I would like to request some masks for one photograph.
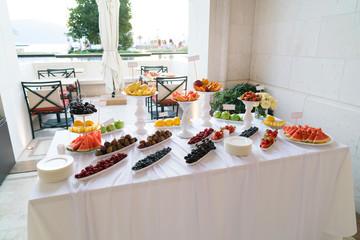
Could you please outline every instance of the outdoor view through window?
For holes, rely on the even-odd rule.
[[[19,57],[26,55],[29,62],[29,53],[33,59],[40,57],[44,57],[44,53],[48,54],[47,57],[57,54],[99,54],[103,51],[98,32],[98,12],[96,0],[68,0],[58,1],[36,0],[31,1],[21,0],[8,0],[9,16],[11,20],[16,48]],[[134,53],[159,52],[187,52],[188,22],[188,10],[189,4],[188,0],[169,1],[165,0],[120,0],[119,41],[119,52]],[[86,29],[81,29],[84,24]]]

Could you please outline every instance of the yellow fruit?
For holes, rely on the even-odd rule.
[[[149,88],[149,86],[145,84],[144,84],[140,86],[140,89],[143,90],[148,90]]]
[[[94,122],[90,120],[86,120],[85,123],[85,127],[92,126],[94,125]]]
[[[78,126],[83,127],[84,126],[84,122],[81,120],[75,120],[73,124],[75,128],[76,127],[80,127]]]
[[[98,129],[99,125],[99,122],[98,122],[92,126],[94,128],[92,129],[93,131]]]
[[[272,116],[267,116],[265,120],[265,121],[274,122],[275,120],[276,119]]]
[[[173,120],[173,124],[176,126],[180,125],[181,120],[180,119],[179,117],[175,117]]]
[[[163,119],[159,119],[161,120],[156,121],[154,125],[156,127],[163,127],[164,125],[165,124]]]
[[[75,128],[75,131],[78,133],[84,132],[84,127],[80,126],[79,126]]]
[[[173,120],[171,119],[166,119],[165,122],[165,126],[172,126],[173,124]]]

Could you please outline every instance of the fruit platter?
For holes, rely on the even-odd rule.
[[[211,82],[207,79],[203,78],[202,80],[196,80],[193,85],[193,87],[196,91],[205,92],[215,92],[219,91],[222,87],[222,85],[218,82],[211,81]]]
[[[203,139],[201,142],[196,144],[194,149],[192,149],[190,153],[186,156],[184,158],[187,164],[189,165],[193,165],[199,162],[204,159],[207,154],[212,150],[215,150],[216,148],[213,141],[212,141],[208,139]]]
[[[75,152],[90,152],[100,148],[101,144],[101,135],[100,130],[98,130],[93,132],[85,134],[79,136],[67,145],[66,148],[68,151]]]
[[[286,121],[284,120],[280,121],[276,121],[274,117],[272,116],[267,116],[263,122],[263,124],[265,124],[267,126],[274,128],[281,129],[286,123]]]
[[[99,122],[95,123],[93,121],[89,120],[83,121],[78,119],[74,121],[73,126],[69,127],[68,130],[74,133],[87,133],[92,132],[97,130],[99,126]]]
[[[212,137],[211,138],[212,141],[217,142],[222,141],[224,137],[224,131],[222,130],[229,130],[229,135],[231,135],[235,133],[236,126],[231,125],[227,125],[223,127],[221,127],[219,131],[214,131],[214,136]]]
[[[258,94],[251,92],[253,91],[248,91],[250,92],[247,92],[242,95],[241,94],[240,100],[244,101],[248,101],[255,102],[261,101],[261,96]]]
[[[177,91],[173,92],[172,96],[172,100],[182,102],[189,102],[196,101],[199,97],[200,96],[195,90],[195,92],[191,90],[192,91],[187,92],[186,90],[183,94],[181,94]]]
[[[81,116],[88,116],[96,112],[97,112],[97,110],[94,105],[88,102],[83,103],[82,101],[78,100],[77,101],[71,102],[70,105],[70,113],[74,115]]]
[[[251,127],[248,129],[243,131],[239,136],[240,136],[244,137],[249,138],[257,134],[259,129],[258,127],[254,126],[252,127]]]
[[[146,140],[140,140],[138,147],[139,150],[147,150],[153,148],[153,147],[158,146],[158,144],[165,142],[165,141],[169,140],[172,135],[172,133],[168,130],[157,130],[155,133],[149,136],[148,136]]]
[[[124,92],[128,95],[135,96],[150,96],[155,94],[156,92],[156,87],[154,86],[150,87],[146,84],[141,84],[141,82],[139,81],[135,83],[133,83],[124,88]]]
[[[262,139],[261,138],[260,147],[261,149],[266,151],[267,150],[271,148],[275,142],[278,134],[278,130],[274,130],[267,129]]]
[[[161,150],[159,150],[153,154],[151,154],[142,159],[135,163],[135,164],[132,168],[133,171],[137,172],[141,172],[149,168],[160,161],[164,159],[172,149],[170,147],[166,147]]]
[[[106,136],[112,134],[120,132],[124,127],[125,124],[124,121],[118,120],[113,123],[106,126],[101,125],[100,129],[101,131],[102,136]]]
[[[181,119],[178,117],[174,117],[176,118],[161,119],[157,120],[154,124],[154,127],[159,129],[166,128],[173,128],[180,127]]]
[[[127,155],[126,153],[117,153],[106,159],[100,160],[94,165],[90,165],[81,170],[81,172],[75,175],[75,178],[79,180],[87,180],[107,171],[111,169],[120,162],[123,162]]]
[[[290,142],[301,144],[310,145],[328,145],[332,143],[333,142],[333,138],[323,132],[321,128],[316,128],[305,125],[304,127],[300,125],[297,126],[295,125],[291,126],[283,126],[282,129],[284,131],[280,131],[280,135]]]
[[[137,139],[136,137],[132,137],[132,136],[128,134],[126,135],[124,137],[124,135],[120,138],[118,139],[114,138],[111,142],[107,141],[105,141],[103,145],[101,145],[99,149],[95,151],[95,156],[102,158],[118,152],[123,151],[126,149],[131,147],[134,146]]]
[[[227,111],[219,112],[221,111],[215,111],[213,114],[213,118],[220,121],[228,121],[232,123],[242,123],[243,121],[243,117],[239,114],[233,113],[235,114],[231,114]]]
[[[211,136],[214,131],[214,129],[212,128],[207,128],[202,131],[201,131],[191,138],[188,142],[189,145],[193,145]]]

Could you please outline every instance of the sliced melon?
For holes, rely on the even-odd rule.
[[[319,144],[328,142],[330,139],[330,137],[324,133],[322,131],[320,127],[318,130],[317,128],[317,133],[313,142],[315,144]]]
[[[312,130],[311,134],[310,135],[305,141],[307,143],[313,143],[314,140],[317,132],[317,130]]]
[[[295,133],[292,134],[290,138],[291,140],[300,142],[302,139],[302,129],[298,129]]]

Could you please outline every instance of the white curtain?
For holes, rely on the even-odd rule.
[[[120,4],[119,0],[96,0],[98,6],[99,14],[99,26],[101,42],[103,47],[104,51],[102,59],[103,71],[103,77],[106,83],[106,92],[113,92],[113,79],[116,89],[122,88],[123,83],[121,73],[121,69],[122,61],[120,56],[118,52],[117,53],[119,38],[119,12]]]

